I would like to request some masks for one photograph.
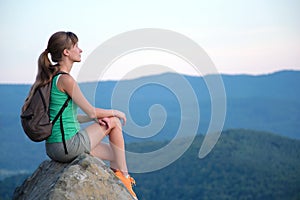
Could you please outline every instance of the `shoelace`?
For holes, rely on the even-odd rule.
[[[136,182],[135,179],[129,176],[129,179],[132,186],[136,186]]]
[[[128,174],[128,175],[124,177],[128,179],[129,179],[131,186],[136,186],[136,182],[134,178],[133,178]],[[121,171],[119,170],[115,170],[113,169],[115,173],[121,173]]]

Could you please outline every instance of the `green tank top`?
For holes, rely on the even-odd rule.
[[[64,132],[65,136],[65,140],[68,140],[72,138],[80,129],[80,125],[77,119],[77,107],[78,107],[71,99],[68,104],[68,106],[67,106],[62,114]],[[50,120],[53,120],[54,118],[57,114],[68,97],[66,93],[60,91],[57,87],[57,79],[58,79],[60,75],[53,77],[53,79],[51,92],[50,99]],[[52,129],[52,133],[50,137],[47,139],[47,143],[51,143],[62,142],[62,138],[60,126],[60,118],[59,118],[54,125]]]

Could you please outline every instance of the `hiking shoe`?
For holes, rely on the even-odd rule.
[[[116,170],[115,173],[115,174],[122,182],[129,192],[133,197],[133,198],[137,200],[138,199],[135,193],[132,188],[132,186],[135,186],[135,180],[131,177],[129,175],[125,176],[124,175],[120,170]]]

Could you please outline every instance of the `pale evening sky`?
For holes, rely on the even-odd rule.
[[[22,1],[16,0],[0,0],[0,22],[1,32],[0,57],[1,61],[0,72],[0,83],[32,83],[35,78],[37,66],[37,59],[41,52],[46,48],[47,42],[52,33],[62,30],[75,32],[79,38],[79,45],[83,50],[81,63],[74,64],[74,76],[90,53],[102,43],[114,36],[132,30],[146,28],[156,28],[172,30],[188,37],[199,44],[211,58],[219,73],[234,74],[262,74],[287,69],[300,70],[300,0],[214,0],[208,1],[200,0],[182,1],[172,0],[160,1],[156,0],[148,1],[141,0],[117,1],[89,0],[85,1],[77,0],[49,0],[45,1],[31,0]],[[117,79],[113,72],[108,79]]]

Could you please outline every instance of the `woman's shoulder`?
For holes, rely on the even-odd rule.
[[[64,84],[72,83],[76,82],[74,78],[69,74],[67,73],[62,73],[64,74],[59,74],[59,80],[58,81],[62,82]]]
[[[60,90],[66,92],[64,91],[68,91],[71,88],[73,88],[74,84],[77,84],[74,78],[69,74],[60,74],[60,76],[57,82],[57,86]]]

